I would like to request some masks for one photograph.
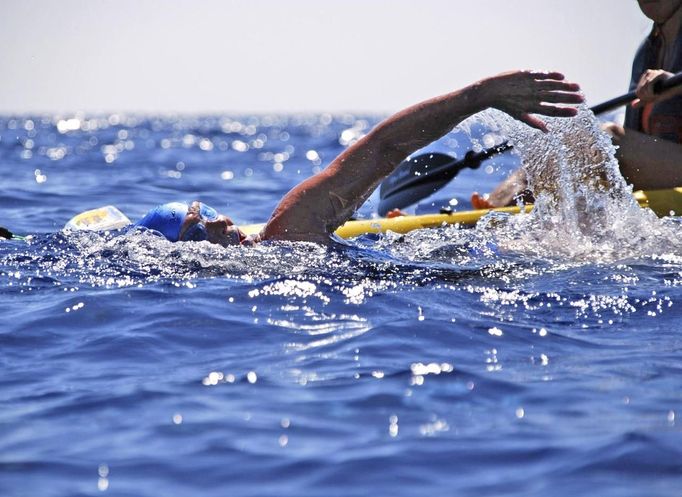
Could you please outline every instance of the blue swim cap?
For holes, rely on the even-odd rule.
[[[136,226],[140,226],[157,231],[164,235],[169,241],[178,241],[180,230],[186,216],[188,209],[188,204],[180,202],[174,202],[157,206],[149,211],[141,220],[136,223]]]
[[[160,205],[150,210],[141,220],[136,223],[136,226],[140,226],[155,230],[159,232],[170,241],[178,241],[181,228],[187,214],[189,207],[187,203],[181,202],[173,202]],[[206,204],[200,203],[200,212],[201,216],[209,220],[213,220],[217,219],[218,215],[217,211]],[[185,239],[201,239],[198,234],[194,234],[189,238],[185,237]]]

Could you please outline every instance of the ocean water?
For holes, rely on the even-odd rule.
[[[158,202],[200,199],[242,223],[265,221],[280,198],[294,184],[317,171],[379,121],[377,116],[321,115],[296,116],[141,117],[137,116],[0,116],[1,225],[32,239],[0,242],[0,496],[369,496],[459,495],[466,496],[682,496],[682,226],[674,216],[661,221],[618,199],[590,196],[593,222],[587,224],[562,204],[548,207],[534,218],[488,217],[474,230],[452,228],[357,238],[346,246],[278,243],[224,249],[204,242],[172,244],[149,233],[65,233],[60,230],[75,213],[113,203],[135,221]],[[489,191],[519,160],[501,157],[475,171],[464,171],[444,192],[463,210],[472,191]],[[472,145],[469,134],[457,131],[440,144],[460,156]],[[476,135],[476,145],[498,138]],[[585,157],[561,156],[573,164]],[[371,216],[371,203],[359,215]]]

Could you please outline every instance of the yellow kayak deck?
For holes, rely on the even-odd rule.
[[[519,207],[500,208],[476,210],[439,214],[412,215],[389,218],[381,218],[349,221],[336,230],[336,234],[344,238],[351,238],[370,233],[380,233],[391,231],[398,233],[406,233],[413,230],[425,228],[434,228],[450,224],[459,224],[463,226],[471,226],[476,224],[482,217],[491,212],[497,212],[513,214],[521,213]],[[634,196],[642,207],[649,207],[660,217],[682,212],[682,187],[673,189],[644,191],[635,192]],[[266,224],[241,225],[240,228],[246,235],[258,234]],[[525,212],[530,212],[532,205],[525,206]]]
[[[682,215],[682,187],[677,188],[656,190],[638,191],[634,192],[634,195],[642,207],[647,207],[654,211],[660,217],[675,215]]]
[[[398,233],[406,233],[413,230],[427,228],[434,228],[449,224],[459,224],[467,226],[474,225],[482,217],[491,211],[518,214],[520,211],[518,207],[501,208],[466,211],[446,214],[409,215],[390,218],[380,218],[348,221],[334,232],[342,238],[351,238],[370,233],[380,233],[391,231]],[[247,235],[257,234],[264,228],[265,224],[240,225],[239,228]],[[525,208],[530,212],[531,206]]]

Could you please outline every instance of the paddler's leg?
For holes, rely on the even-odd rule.
[[[682,145],[677,143],[631,130],[611,123],[603,127],[612,137],[613,143],[618,147],[616,155],[619,163],[621,172],[627,182],[632,184],[636,190],[642,189],[647,190],[674,188],[682,185]]]

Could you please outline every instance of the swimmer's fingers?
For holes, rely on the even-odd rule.
[[[551,105],[539,104],[528,109],[529,112],[524,112],[517,115],[511,115],[515,118],[536,129],[538,129],[544,132],[548,132],[547,124],[544,121],[534,114],[538,114],[551,117],[572,117],[576,115],[578,111],[572,107],[559,107]]]
[[[562,73],[554,71],[545,71],[529,70],[524,71],[520,71],[527,79],[540,80],[549,80],[562,81],[566,78]]]
[[[562,73],[554,72],[522,71],[518,76],[516,84],[510,84],[509,96],[516,101],[516,105],[525,105],[524,112],[543,113],[544,108],[536,108],[539,102],[550,104],[579,104],[584,102],[584,97],[579,92],[581,87],[576,83],[565,81]],[[558,115],[574,115],[574,114],[560,114]],[[552,113],[546,115],[556,115]],[[535,105],[535,108],[530,108]]]
[[[580,90],[580,86],[576,83],[569,82],[565,81],[553,80],[537,80],[535,86],[538,91],[555,91],[572,92],[576,92]]]
[[[548,127],[547,129],[546,123],[536,116],[528,113],[524,113],[513,117],[533,128],[534,128],[546,133],[548,132]]]
[[[576,83],[565,80],[565,76],[558,72],[552,72],[532,71],[527,70],[523,71],[512,71],[500,74],[496,77],[504,81],[511,85],[518,85],[532,92],[549,91],[576,92],[580,91],[580,86]]]
[[[526,106],[520,111],[504,110],[510,115],[516,119],[534,128],[545,132],[549,132],[546,123],[539,117],[536,114],[552,117],[574,117],[577,113],[577,109],[573,107],[561,107],[539,103]]]
[[[579,93],[558,91],[541,91],[539,94],[540,99],[544,102],[548,103],[561,104],[581,104],[584,100],[583,96]]]
[[[557,72],[527,71],[523,73],[533,80],[533,87],[536,92],[558,92],[575,93],[580,91],[580,85],[576,83],[565,80],[565,76],[561,73]]]
[[[547,132],[546,123],[533,114],[538,114],[553,117],[571,117],[577,114],[577,109],[572,106],[583,102],[583,97],[578,93],[579,85],[565,81],[563,74],[556,72],[518,71],[502,74],[489,80],[493,86],[494,97],[492,106],[501,110],[531,127]]]
[[[572,117],[576,115],[578,111],[575,107],[568,106],[560,106],[552,105],[545,103],[539,103],[531,106],[526,109],[529,112],[546,116],[555,117]]]

